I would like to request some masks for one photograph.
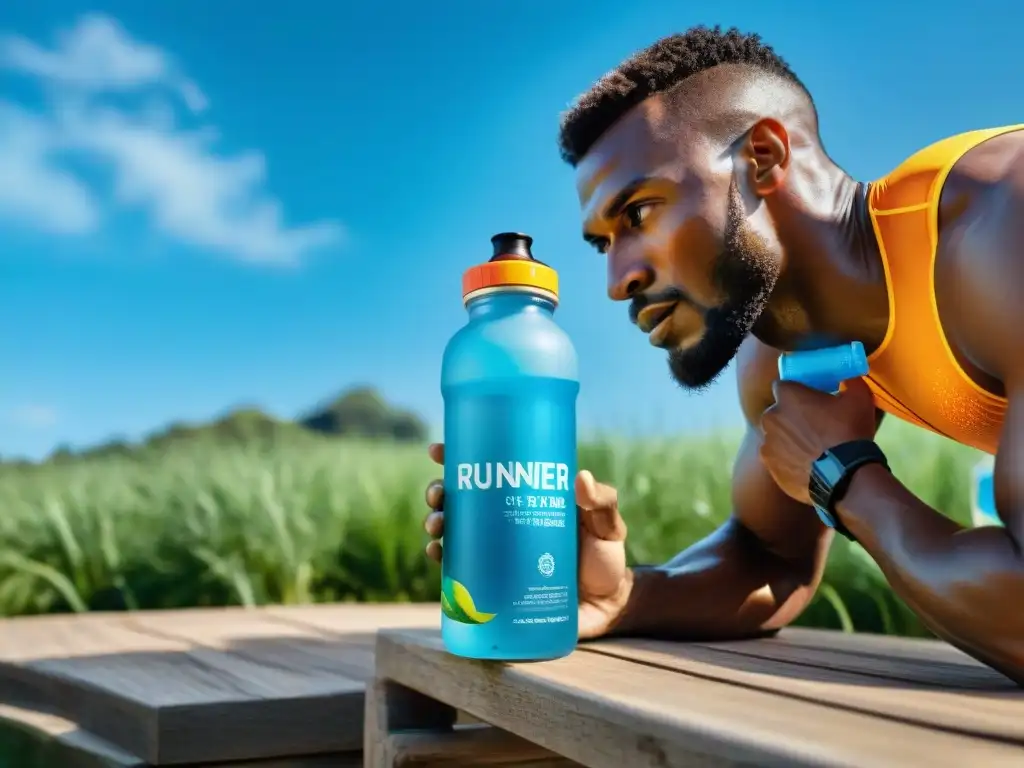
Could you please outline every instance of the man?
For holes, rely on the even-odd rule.
[[[603,78],[563,117],[561,154],[576,170],[584,236],[607,260],[609,297],[628,303],[631,319],[667,357],[673,377],[686,388],[704,388],[737,356],[740,401],[749,426],[734,467],[732,517],[715,532],[662,565],[627,568],[623,543],[627,532],[613,490],[582,470],[575,481],[582,529],[579,579],[581,639],[625,634],[684,640],[748,638],[777,630],[801,614],[820,581],[834,529],[855,540],[877,561],[895,591],[936,634],[1024,685],[1024,232],[1024,125],[965,134],[923,149],[883,179],[866,185],[852,179],[830,159],[821,143],[814,101],[795,74],[757,35],[698,27],[655,43]],[[873,439],[883,411],[995,455],[995,497],[1003,527],[965,529],[914,497],[891,473]],[[844,343],[859,339],[869,354],[870,374],[833,396],[776,379],[779,352]],[[427,490],[427,532],[437,538],[443,532],[443,496],[439,481]],[[439,559],[440,542],[431,541],[427,554]],[[442,463],[443,446],[431,446],[431,456]]]

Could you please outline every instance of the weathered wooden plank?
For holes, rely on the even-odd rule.
[[[580,768],[579,764],[553,754],[547,750],[518,737],[490,726],[465,726],[451,732],[438,734],[424,733],[391,734],[388,738],[388,751],[394,759],[389,768],[471,768],[498,766],[506,768]]]
[[[363,768],[362,752],[351,752],[287,757],[262,760],[235,762],[200,763],[188,766],[188,768]]]
[[[58,716],[0,704],[0,766],[8,768],[145,768],[149,765],[138,757],[129,754],[83,730],[74,723]],[[188,768],[362,768],[363,763],[361,751],[310,756],[296,756],[279,759],[219,763],[195,763]]]
[[[461,709],[514,734],[592,768],[692,765],[825,766],[919,766],[925,764],[958,768],[964,765],[1021,766],[1024,753],[1015,745],[951,733],[833,707],[593,653],[579,652],[557,661],[528,665],[484,664],[446,654],[436,632],[385,631],[377,639],[377,673]]]
[[[0,703],[0,765],[21,768],[122,768],[141,768],[146,764],[140,759],[84,731],[74,723],[58,716]]]
[[[454,710],[430,697],[389,681],[376,679],[368,684],[365,702],[364,763],[367,768],[483,768],[487,766],[504,766],[508,768],[578,768],[578,764],[564,759],[539,746],[501,730],[484,724],[452,724]]]
[[[276,621],[317,633],[343,643],[351,650],[351,658],[361,657],[369,662],[349,670],[350,676],[363,682],[367,682],[372,679],[374,649],[376,632],[382,628],[440,628],[440,603],[412,603],[408,604],[358,604],[291,606],[269,606],[261,610],[267,616]]]
[[[293,622],[278,620],[274,615],[261,610],[229,611],[212,609],[162,613],[154,612],[127,614],[121,621],[122,625],[136,631],[155,636],[185,642],[193,646],[226,652],[266,667],[276,667],[318,676],[340,677],[349,681],[364,682],[372,676],[374,632],[369,631],[329,634]]]
[[[5,621],[0,632],[0,695],[9,701],[55,711],[115,745],[154,764],[249,760],[275,756],[339,752],[361,748],[364,682],[372,670],[371,612],[358,611],[351,625],[368,630],[354,650],[342,638],[258,618],[247,612],[210,610],[170,614],[98,614],[70,617],[46,617]],[[345,618],[333,620],[344,627]],[[378,620],[388,614],[377,611]],[[337,606],[342,613],[350,606]]]
[[[1018,686],[1004,676],[944,643],[933,641],[893,638],[891,647],[884,638],[872,637],[863,638],[843,633],[802,633],[786,630],[774,638],[759,639],[755,642],[747,641],[699,643],[707,648],[763,659],[796,663],[808,668],[839,669],[892,682],[897,681],[948,688],[1018,691]]]
[[[441,614],[440,604],[436,602],[423,603],[338,603],[299,605],[278,605],[262,607],[259,611],[267,615],[288,619],[331,632],[354,632],[369,631],[374,632],[381,628],[400,628],[439,627]]]
[[[768,641],[772,644],[808,648],[829,649],[890,659],[903,659],[923,662],[925,661],[988,669],[985,665],[945,642],[933,639],[890,636],[867,633],[849,633],[802,627],[787,627]]]
[[[441,612],[439,603],[412,603],[408,604],[351,604],[331,605],[327,604],[296,606],[269,606],[260,609],[261,613],[273,618],[330,635],[358,635],[364,633],[376,633],[379,629],[390,628],[440,628]]]
[[[181,665],[170,664],[170,660],[187,651],[187,646],[125,631],[105,616],[95,614],[80,616],[49,616],[4,621],[0,634],[0,685],[5,703],[22,704],[36,710],[53,712],[79,724],[84,729],[150,762],[156,761],[154,706],[159,706],[161,693],[157,693],[157,702],[146,701],[146,686],[139,686],[137,679],[158,680]],[[197,673],[183,675],[202,693],[214,693],[219,689],[200,666]]]
[[[582,646],[583,652],[610,656],[705,679],[752,688],[831,707],[837,707],[980,737],[1014,741],[1024,746],[1024,691],[1004,691],[1001,681],[990,690],[942,689],[930,684],[890,683],[848,671],[845,665],[838,663],[833,667],[806,666],[793,660],[780,661],[753,653],[739,654],[705,646],[651,641],[632,640],[628,641],[605,641]]]

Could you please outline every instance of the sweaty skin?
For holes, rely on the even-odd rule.
[[[820,582],[833,531],[822,524],[808,501],[807,487],[811,464],[824,450],[847,440],[873,437],[882,418],[865,384],[854,380],[835,398],[776,378],[780,352],[860,340],[870,355],[886,338],[890,310],[884,264],[867,207],[866,189],[831,162],[816,140],[816,118],[792,91],[750,81],[728,64],[686,79],[673,98],[684,107],[673,111],[664,94],[649,97],[618,120],[582,158],[576,169],[584,238],[604,256],[609,294],[655,346],[667,350],[673,375],[685,386],[697,389],[713,380],[735,352],[740,401],[748,427],[732,473],[732,516],[717,530],[660,566],[625,567],[624,525],[614,491],[583,472],[576,485],[581,507],[580,639],[629,635],[683,640],[748,638],[788,625],[807,606]],[[1024,130],[987,140],[962,156],[944,183],[940,197],[935,278],[938,317],[954,356],[974,383],[1009,402],[995,458],[995,503],[1004,527],[963,528],[916,498],[884,468],[870,465],[857,472],[837,510],[838,517],[881,568],[894,590],[936,634],[1024,686],[1024,603],[1024,300]],[[425,527],[435,539],[444,533],[441,486],[432,483],[426,498],[433,510]],[[440,542],[432,541],[427,554],[440,558]],[[753,290],[760,279],[771,295]]]
[[[809,146],[798,147],[782,116],[757,121],[737,152],[737,175],[746,182],[745,199],[759,199],[749,224],[777,242],[783,268],[771,301],[742,346],[738,359],[739,396],[749,428],[733,469],[733,516],[717,531],[660,566],[633,569],[627,604],[608,632],[679,639],[751,637],[783,627],[804,609],[818,586],[833,533],[817,520],[806,493],[810,464],[823,450],[846,440],[873,437],[880,418],[860,381],[837,399],[794,384],[775,382],[777,355],[809,341],[861,339],[869,353],[879,345],[889,320],[886,287],[875,240],[856,184]],[[965,154],[947,179],[940,200],[936,287],[940,320],[956,357],[975,382],[1010,401],[995,463],[996,503],[1005,528],[965,529],[914,497],[896,478],[878,466],[858,471],[837,511],[841,520],[880,566],[894,589],[936,634],[1024,685],[1024,612],[1005,609],[1024,602],[1024,392],[1024,301],[1024,134],[1017,132],[993,139]],[[610,298],[624,302],[638,292],[657,290],[659,280],[687,285],[697,306],[714,304],[713,287],[699,276],[707,273],[711,249],[700,240],[716,229],[726,175],[715,169],[721,151],[698,129],[676,124],[674,141],[665,141],[656,129],[657,96],[625,115],[580,163],[577,178],[586,238],[607,254]],[[651,344],[669,347],[700,335],[700,312],[675,314]],[[627,179],[670,178],[631,187],[644,215],[606,217],[602,209]]]

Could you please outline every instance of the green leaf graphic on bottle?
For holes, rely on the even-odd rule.
[[[483,612],[478,610],[468,589],[458,581],[445,577],[442,581],[441,603],[442,611],[449,619],[466,624],[483,624],[492,620],[497,614]]]

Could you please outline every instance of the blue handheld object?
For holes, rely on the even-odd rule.
[[[576,400],[579,388],[576,353],[568,335],[556,324],[557,274],[531,257],[529,236],[505,232],[493,239],[495,254],[491,261],[468,269],[463,282],[467,322],[448,342],[442,363],[441,388],[444,400],[444,526],[441,598],[443,643],[449,652],[463,657],[506,661],[552,659],[570,654],[576,646],[578,633],[577,563],[578,534],[575,483],[577,456]]]
[[[780,379],[784,381],[794,381],[824,392],[833,394],[837,392],[842,381],[867,375],[869,368],[866,354],[862,342],[857,341],[835,347],[782,354],[779,358],[778,366]]]

